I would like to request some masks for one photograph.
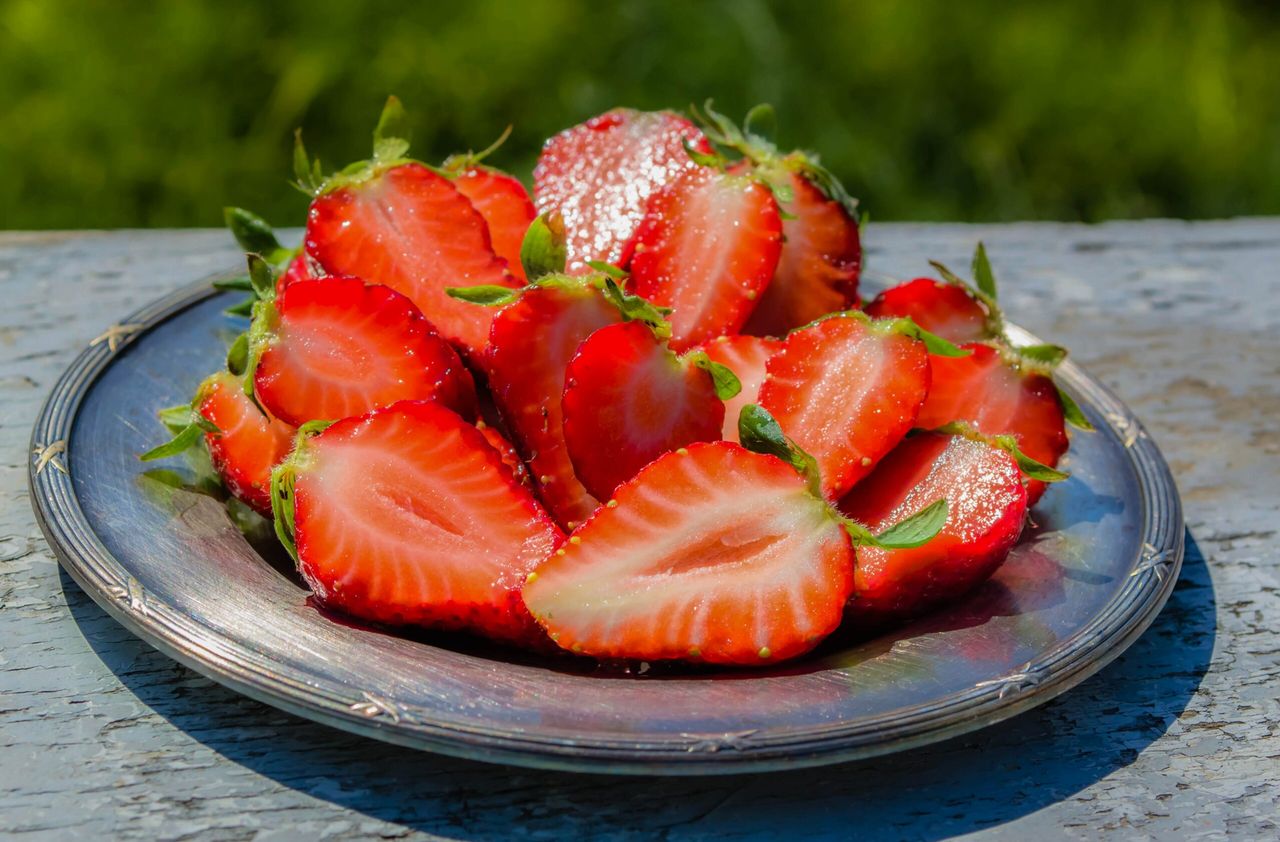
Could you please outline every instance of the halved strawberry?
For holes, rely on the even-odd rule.
[[[322,177],[318,162],[309,161],[299,139],[295,152],[295,170],[300,188],[315,196],[309,211],[304,241],[305,251],[329,275],[350,275],[387,286],[409,297],[447,340],[458,345],[469,356],[475,358],[485,349],[492,312],[448,297],[446,287],[478,285],[517,287],[505,261],[494,253],[486,220],[449,178],[405,157],[409,142],[395,135],[404,113],[397,99],[390,97],[374,133],[374,155],[369,161],[351,165],[329,178]]]
[[[520,260],[520,249],[525,234],[536,215],[534,206],[523,184],[513,176],[491,167],[473,164],[453,171],[453,184],[471,203],[484,218],[488,228],[492,247],[497,256],[505,260],[509,271],[519,285],[527,281]]]
[[[1057,388],[1048,375],[986,344],[971,343],[961,347],[971,352],[970,356],[951,358],[932,357],[932,386],[916,421],[920,427],[933,428],[955,421],[969,422],[986,435],[1013,434],[1025,455],[1051,467],[1056,466],[1068,447],[1064,410]],[[1030,504],[1034,505],[1045,490],[1043,482],[1033,481],[1028,488]]]
[[[254,394],[269,412],[296,426],[315,419],[332,420],[356,415],[406,399],[436,399],[469,418],[476,415],[476,397],[473,379],[451,346],[442,339],[409,299],[386,286],[368,284],[353,276],[299,280],[289,284],[277,300],[259,302],[250,334]]]
[[[711,360],[728,368],[737,376],[741,386],[740,392],[735,396],[724,401],[725,410],[722,439],[734,442],[738,442],[738,420],[741,409],[748,404],[757,403],[759,390],[766,376],[766,364],[769,358],[783,346],[782,340],[746,335],[722,336],[700,347]]]
[[[304,428],[293,456],[278,468],[273,477],[277,530],[294,555],[316,598],[328,606],[374,622],[468,629],[502,640],[527,641],[536,634],[518,594],[527,573],[554,548],[563,536],[527,490],[520,486],[478,429],[436,402],[407,401],[361,416],[342,420],[320,431]]]
[[[241,379],[226,371],[208,377],[201,383],[192,404],[165,410],[160,415],[176,434],[173,440],[142,455],[144,462],[174,456],[203,440],[208,450],[213,467],[230,493],[263,515],[271,517],[270,478],[272,469],[289,453],[293,443],[295,429],[284,422],[265,415],[245,393]]]
[[[905,439],[839,503],[842,512],[876,530],[912,514],[942,496],[949,500],[949,514],[940,532],[930,541],[916,548],[892,549],[864,546],[858,548],[853,596],[848,607],[853,621],[870,625],[905,619],[959,597],[990,576],[1004,560],[1022,532],[1028,501],[1018,464],[1012,455],[986,442],[957,435],[922,433]]]
[[[678,358],[648,323],[633,321],[601,327],[582,342],[567,366],[562,403],[564,440],[577,476],[589,493],[599,499],[609,498],[614,489],[660,455],[694,442],[719,440],[726,411],[719,394],[738,393],[736,377],[699,350]]]
[[[630,239],[644,213],[647,198],[680,173],[695,166],[683,146],[686,141],[699,150],[708,150],[706,139],[689,120],[670,112],[642,112],[619,107],[562,132],[547,141],[534,171],[534,191],[539,212],[560,211],[570,234],[568,271],[575,274],[586,270],[586,261],[594,260],[617,263],[623,246]]]
[[[674,659],[753,665],[773,663],[808,651],[837,626],[852,586],[853,549],[848,535],[826,504],[809,493],[804,479],[779,458],[750,452],[733,442],[700,443],[662,456],[617,489],[615,496],[529,577],[522,596],[532,614],[561,648],[601,658]]]
[[[824,319],[788,335],[780,351],[767,360],[767,376],[759,392],[759,403],[775,417],[784,432],[818,460],[825,495],[838,500],[914,427],[930,386],[930,356],[922,333],[908,322],[874,321],[852,312]]]
[[[711,166],[698,166],[675,179],[650,198],[629,251],[630,286],[636,293],[658,305],[671,308],[672,347],[680,351],[723,335],[738,333],[775,273],[782,245],[782,224],[772,190],[749,176],[730,174]]]
[[[954,343],[976,342],[994,338],[989,326],[990,312],[966,287],[927,278],[918,278],[883,291],[865,307],[865,312],[874,318],[908,317],[921,327]]]
[[[601,327],[621,321],[619,312],[587,279],[561,276],[556,282],[546,281],[523,290],[515,301],[502,309],[493,319],[485,365],[493,398],[520,452],[528,464],[543,501],[559,523],[571,529],[587,517],[599,504],[578,481],[564,443],[561,404],[567,364],[582,341]]]
[[[744,330],[750,334],[781,336],[826,314],[847,309],[857,300],[861,253],[858,223],[845,203],[829,196],[815,183],[784,163],[772,177],[789,186],[790,197],[779,202],[784,214],[782,222],[783,243],[775,275],[746,323]]]

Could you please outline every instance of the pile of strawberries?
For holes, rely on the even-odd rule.
[[[312,197],[302,249],[286,250],[261,218],[230,208],[227,222],[249,256],[249,275],[222,285],[251,291],[250,300],[231,311],[252,321],[229,351],[226,368],[203,382],[191,404],[161,412],[176,438],[143,457],[162,459],[203,441],[229,492],[268,518],[321,603],[365,620],[463,630],[542,651],[566,650],[597,658],[767,665],[807,652],[844,621],[880,629],[955,599],[988,577],[1008,554],[1068,446],[1066,422],[1088,427],[1081,412],[1051,379],[1066,351],[1051,344],[1017,348],[1006,336],[990,265],[979,245],[969,284],[947,270],[887,290],[859,309],[860,231],[854,201],[811,154],[779,151],[766,135],[771,112],[757,107],[739,128],[707,106],[693,117],[615,109],[548,139],[534,174],[533,199],[517,179],[482,163],[485,153],[453,157],[437,167],[409,159],[400,104],[391,99],[375,131],[373,156],[326,177],[297,143],[297,184]]]

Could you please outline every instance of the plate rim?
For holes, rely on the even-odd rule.
[[[74,456],[61,450],[62,462],[41,458],[51,445],[66,448],[82,401],[100,375],[131,344],[163,322],[221,293],[209,283],[236,273],[220,272],[186,285],[139,308],[83,349],[56,381],[33,426],[27,482],[37,522],[63,568],[92,599],[131,632],[171,658],[217,682],[261,702],[339,729],[402,745],[463,758],[540,768],[624,774],[727,774],[817,766],[895,752],[957,736],[991,725],[1056,697],[1104,668],[1147,629],[1171,594],[1183,561],[1184,526],[1179,495],[1166,461],[1140,421],[1114,393],[1069,359],[1059,367],[1060,382],[1080,404],[1093,408],[1127,452],[1142,502],[1140,551],[1124,583],[1088,622],[1013,673],[918,704],[855,719],[765,733],[760,730],[677,734],[646,738],[625,732],[585,737],[581,734],[479,726],[406,707],[348,685],[293,681],[252,661],[234,640],[204,626],[200,635],[189,632],[190,618],[147,593],[98,539],[81,508],[68,472]],[[1033,334],[1011,325],[1011,331],[1019,341],[1039,342]]]

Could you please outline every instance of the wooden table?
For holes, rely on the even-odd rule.
[[[935,838],[974,833],[992,838],[1201,837],[1275,838],[1280,830],[1280,557],[1275,548],[1280,486],[1280,218],[1197,223],[1155,221],[1096,226],[1028,224],[990,226],[874,224],[868,271],[901,278],[925,273],[927,256],[965,267],[975,239],[985,239],[1003,285],[1002,300],[1015,322],[1073,348],[1077,358],[1129,402],[1163,448],[1181,487],[1190,535],[1184,571],[1168,606],[1142,639],[1099,675],[1050,704],[982,732],[897,756],[812,771],[715,779],[625,779],[519,770],[426,755],[352,737],[243,699],[163,657],[125,632],[63,576],[35,525],[27,494],[30,428],[41,401],[70,359],[109,324],[159,294],[239,260],[228,235],[215,231],[0,234],[0,834],[55,838],[345,839],[436,834],[453,839],[592,838]]]

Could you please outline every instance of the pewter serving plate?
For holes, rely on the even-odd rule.
[[[87,593],[130,630],[187,666],[263,702],[327,724],[388,741],[457,756],[540,767],[619,773],[713,774],[814,765],[891,752],[972,731],[1044,702],[1095,674],[1140,635],[1165,603],[1181,566],[1183,530],[1179,501],[1165,461],[1126,406],[1070,361],[1059,376],[1098,429],[1074,434],[1068,465],[1072,478],[1051,488],[1031,515],[1035,524],[994,579],[962,603],[891,634],[871,639],[839,633],[806,658],[767,670],[695,672],[638,666],[628,673],[597,672],[573,659],[538,659],[454,635],[401,636],[327,615],[315,605],[261,525],[236,525],[204,466],[194,459],[142,465],[135,456],[168,437],[156,418],[157,409],[186,401],[244,324],[221,313],[237,297],[214,292],[203,280],[135,313],[82,353],[54,388],[33,431],[31,494],[40,524],[64,567]]]

